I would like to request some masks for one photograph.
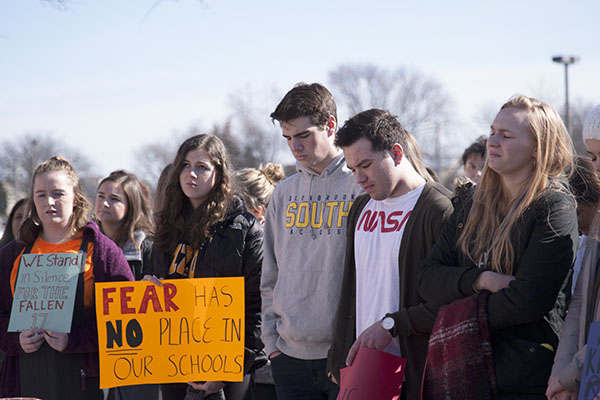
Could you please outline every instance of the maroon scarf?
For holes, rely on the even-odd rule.
[[[433,400],[441,399],[482,400],[494,400],[498,398],[497,393],[486,310],[488,291],[462,299],[457,300],[446,306],[440,308],[429,342],[429,348],[423,380],[422,393],[422,399]]]

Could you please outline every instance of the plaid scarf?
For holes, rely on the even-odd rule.
[[[422,399],[494,400],[498,398],[496,387],[495,377],[486,310],[488,291],[462,299],[457,300],[446,306],[440,308],[429,342],[429,348],[423,380],[422,393]]]

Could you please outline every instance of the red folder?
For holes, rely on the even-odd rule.
[[[407,359],[374,349],[361,347],[356,354],[351,366],[340,370],[340,390],[337,400],[396,400],[400,398],[401,390]]]

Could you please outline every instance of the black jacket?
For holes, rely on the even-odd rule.
[[[244,369],[245,373],[249,373],[250,369],[263,347],[260,337],[261,312],[260,279],[261,266],[263,257],[263,230],[257,219],[246,210],[241,201],[236,197],[229,209],[225,220],[211,229],[212,235],[211,240],[203,245],[199,250],[194,277],[198,278],[217,277],[231,277],[240,276],[244,277],[245,287],[245,350]],[[162,278],[175,279],[188,277],[177,273],[169,274],[169,268],[174,254],[167,254],[163,251],[154,247],[152,251],[152,264],[155,275]]]
[[[544,394],[566,309],[565,289],[570,281],[569,272],[575,256],[578,242],[577,219],[574,201],[571,195],[563,191],[549,190],[542,194],[525,210],[511,230],[511,240],[515,256],[512,273],[516,278],[507,288],[489,295],[487,310],[497,384],[500,393],[531,394]],[[419,277],[419,292],[426,301],[440,305],[474,294],[473,284],[484,268],[478,268],[455,246],[471,207],[473,189],[453,199],[455,212],[447,222],[440,237],[424,262]]]
[[[134,236],[136,242],[135,246],[130,238],[122,248],[125,257],[132,270],[132,272],[136,281],[141,280],[145,275],[153,273],[151,261],[151,257],[153,242],[151,238],[146,235],[143,231],[135,231]]]

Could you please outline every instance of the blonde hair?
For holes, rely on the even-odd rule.
[[[406,143],[408,150],[406,153],[408,159],[411,163],[418,174],[422,176],[425,180],[433,182],[437,181],[433,175],[428,171],[423,161],[422,154],[419,147],[418,143],[415,137],[410,132],[406,131]]]
[[[62,171],[66,173],[72,183],[74,194],[75,202],[72,219],[70,225],[70,231],[73,234],[79,231],[88,223],[91,205],[83,193],[77,173],[73,167],[66,158],[58,156],[53,156],[50,159],[39,164],[36,168],[33,175],[31,187],[31,193],[28,199],[29,218],[23,222],[23,227],[19,230],[18,239],[21,243],[28,244],[33,243],[37,238],[42,230],[42,225],[35,206],[33,193],[35,180],[40,174],[57,171]]]
[[[484,167],[481,182],[475,190],[472,207],[467,218],[464,229],[456,245],[475,263],[482,259],[486,252],[492,270],[506,274],[512,274],[515,255],[510,239],[511,231],[517,220],[527,208],[539,195],[547,190],[563,190],[561,183],[566,180],[565,172],[572,166],[574,153],[571,139],[558,113],[548,105],[535,99],[524,96],[515,96],[502,106],[501,110],[512,108],[525,111],[527,115],[527,128],[535,144],[535,154],[532,172],[516,197],[511,200],[503,184],[501,175],[488,167],[487,160]]]
[[[259,205],[266,209],[273,191],[275,187],[285,176],[283,168],[281,164],[273,163],[268,163],[265,167],[261,165],[258,169],[252,168],[245,168],[236,172],[236,176],[237,182],[240,187],[241,194],[249,210],[258,210]]]

